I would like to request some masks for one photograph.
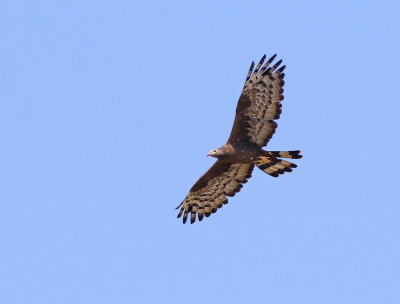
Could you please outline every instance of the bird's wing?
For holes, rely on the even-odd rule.
[[[282,61],[280,60],[270,68],[269,66],[275,58],[276,54],[263,65],[266,56],[264,55],[253,72],[254,62],[251,64],[242,93],[237,104],[235,120],[228,142],[234,144],[241,142],[250,142],[260,147],[265,146],[272,137],[277,127],[276,120],[280,117],[281,111],[281,102],[283,99],[284,72],[285,66],[278,68]]]
[[[180,208],[177,218],[181,217],[183,214],[183,223],[186,223],[189,212],[191,223],[195,223],[197,213],[199,221],[203,220],[204,215],[207,217],[214,213],[225,204],[228,202],[227,196],[233,196],[238,192],[251,176],[254,164],[232,163],[226,162],[218,159],[214,164],[195,184],[191,189],[189,193],[181,204],[176,209]]]

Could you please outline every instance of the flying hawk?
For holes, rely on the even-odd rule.
[[[272,137],[277,127],[275,120],[280,118],[283,97],[284,73],[285,65],[279,67],[283,60],[280,60],[270,67],[277,54],[274,54],[263,66],[266,56],[264,55],[254,70],[254,60],[252,63],[246,78],[245,84],[237,105],[234,123],[229,139],[221,148],[211,150],[207,155],[218,159],[214,164],[194,185],[184,200],[176,209],[180,209],[177,218],[183,216],[183,223],[186,223],[189,213],[191,223],[195,222],[197,214],[199,221],[215,212],[228,202],[227,196],[233,197],[240,190],[250,177],[255,166],[271,176],[276,177],[290,171],[298,166],[284,159],[298,159],[302,157],[299,150],[291,151],[266,151],[262,149]]]

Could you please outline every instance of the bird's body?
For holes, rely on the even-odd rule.
[[[249,163],[253,161],[260,153],[261,149],[255,145],[248,145],[240,143],[234,145],[230,143],[227,143],[218,149],[221,150],[223,154],[218,157],[218,159],[228,162],[237,163]]]
[[[215,212],[228,202],[227,196],[234,196],[243,186],[251,176],[252,171],[255,165],[267,174],[276,177],[286,172],[291,172],[296,165],[280,158],[301,158],[300,151],[266,151],[262,149],[272,137],[277,127],[275,120],[279,118],[281,113],[281,102],[283,98],[284,72],[285,65],[277,69],[281,63],[281,59],[273,67],[269,67],[276,55],[272,56],[263,66],[266,57],[265,54],[253,72],[254,62],[252,64],[248,73],[245,84],[237,105],[235,119],[231,133],[227,143],[220,148],[211,150],[207,155],[218,159],[216,163],[200,178],[190,190],[188,195],[179,206],[178,218],[183,215],[183,222],[185,223],[190,212],[191,223],[195,222],[197,214],[199,221]]]

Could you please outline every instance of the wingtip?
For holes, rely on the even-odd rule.
[[[275,54],[271,56],[271,57],[268,61],[268,62],[272,62],[277,56],[276,52]]]
[[[175,209],[177,210],[178,209],[183,205],[184,201],[178,205]]]
[[[285,70],[286,66],[287,65],[284,65],[277,70],[277,71],[281,73],[282,72]]]

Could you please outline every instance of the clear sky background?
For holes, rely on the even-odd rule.
[[[399,137],[400,3],[395,1],[111,1],[3,1],[0,5],[1,48],[0,53],[0,303],[25,303],[325,303],[400,303],[400,256]],[[201,223],[182,225],[175,209],[195,182],[215,161],[205,156],[208,151],[225,143],[232,125],[236,106],[250,62],[264,55],[277,53],[287,66],[283,111],[277,131],[268,148],[272,150],[301,149],[304,155],[294,172],[275,179],[256,169],[250,181],[226,206]]]

